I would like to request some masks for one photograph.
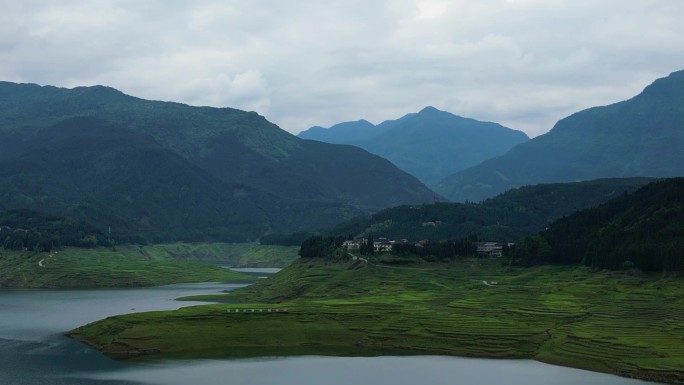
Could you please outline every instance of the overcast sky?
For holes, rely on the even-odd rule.
[[[653,80],[684,68],[684,0],[420,0],[374,1],[274,0],[208,1],[136,0],[58,1],[0,0],[0,80],[67,87],[102,84],[142,98],[256,111],[293,134],[314,125],[328,126],[344,121],[364,119],[377,123],[419,110],[429,105],[463,116],[500,123],[535,136],[548,131],[557,120],[586,107],[613,103],[634,96]]]

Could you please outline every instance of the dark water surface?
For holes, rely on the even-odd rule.
[[[608,375],[548,365],[529,360],[497,360],[426,356],[357,358],[307,357],[227,360],[174,361],[155,364],[134,364],[117,362],[82,344],[63,336],[64,332],[84,324],[113,315],[133,312],[170,309],[199,304],[199,302],[181,302],[173,300],[179,296],[223,292],[243,285],[205,283],[176,285],[153,288],[113,290],[73,290],[69,291],[13,290],[0,290],[0,385],[80,385],[84,384],[237,385],[257,384],[264,385],[352,384],[359,385],[550,385],[634,385],[648,383]]]

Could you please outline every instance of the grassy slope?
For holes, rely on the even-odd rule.
[[[121,246],[115,251],[108,249],[90,249],[68,248],[57,252],[41,253],[0,250],[0,287],[23,288],[79,288],[151,286],[184,282],[220,281],[243,282],[253,280],[253,278],[213,265],[191,261],[181,261],[152,256],[137,246]]]
[[[255,243],[174,243],[170,244],[157,244],[140,248],[146,255],[156,258],[166,259],[195,260],[201,261],[220,262],[236,267],[285,267],[298,258],[299,246],[262,245]]]
[[[532,358],[557,364],[675,383],[684,383],[684,279],[589,271],[574,267],[540,267],[525,269],[505,269],[491,262],[475,261],[460,264],[395,267],[346,263],[336,264],[319,261],[299,261],[273,277],[231,295],[253,303],[207,305],[166,312],[141,313],[114,317],[76,329],[70,334],[117,358],[194,358],[313,354],[340,355],[413,354],[440,354],[508,358]],[[228,313],[229,309],[266,309],[270,307],[289,308],[289,313]]]

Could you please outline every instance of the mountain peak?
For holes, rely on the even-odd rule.
[[[302,139],[311,139],[329,143],[342,144],[348,144],[357,141],[367,139],[377,134],[378,127],[363,119],[355,121],[349,121],[336,124],[328,128],[317,126],[311,127],[310,129],[300,132],[297,136]]]
[[[422,115],[439,113],[447,113],[432,106],[426,106],[417,114]]]
[[[442,110],[432,106],[427,106],[415,115],[423,118],[427,118],[453,120],[469,120],[476,121],[470,118],[466,118],[450,112]]]
[[[682,90],[684,90],[684,70],[679,70],[681,71],[672,72],[669,76],[658,79],[646,87],[638,97],[670,98],[674,98],[681,99],[683,94]]]
[[[587,180],[600,178],[644,176],[649,177],[671,177],[684,175],[684,133],[681,129],[684,124],[684,70],[656,80],[633,98],[606,106],[589,108],[575,113],[558,121],[552,130],[514,148],[505,154],[445,178],[437,187],[437,192],[455,201],[476,201],[493,196],[510,188],[526,185]]]
[[[352,144],[360,147],[374,154],[384,157],[405,171],[414,175],[424,183],[430,185],[455,172],[474,165],[489,158],[503,154],[515,145],[529,139],[524,133],[506,128],[498,124],[478,121],[458,116],[431,106],[426,106],[417,113],[409,113],[398,119],[386,121],[374,126],[364,120],[341,123],[326,130],[312,128],[305,132],[298,134],[300,138],[313,139],[324,142]]]

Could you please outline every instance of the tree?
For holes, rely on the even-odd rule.
[[[373,236],[370,233],[368,237],[365,241],[366,242],[361,242],[359,252],[364,255],[373,255],[375,251]]]

